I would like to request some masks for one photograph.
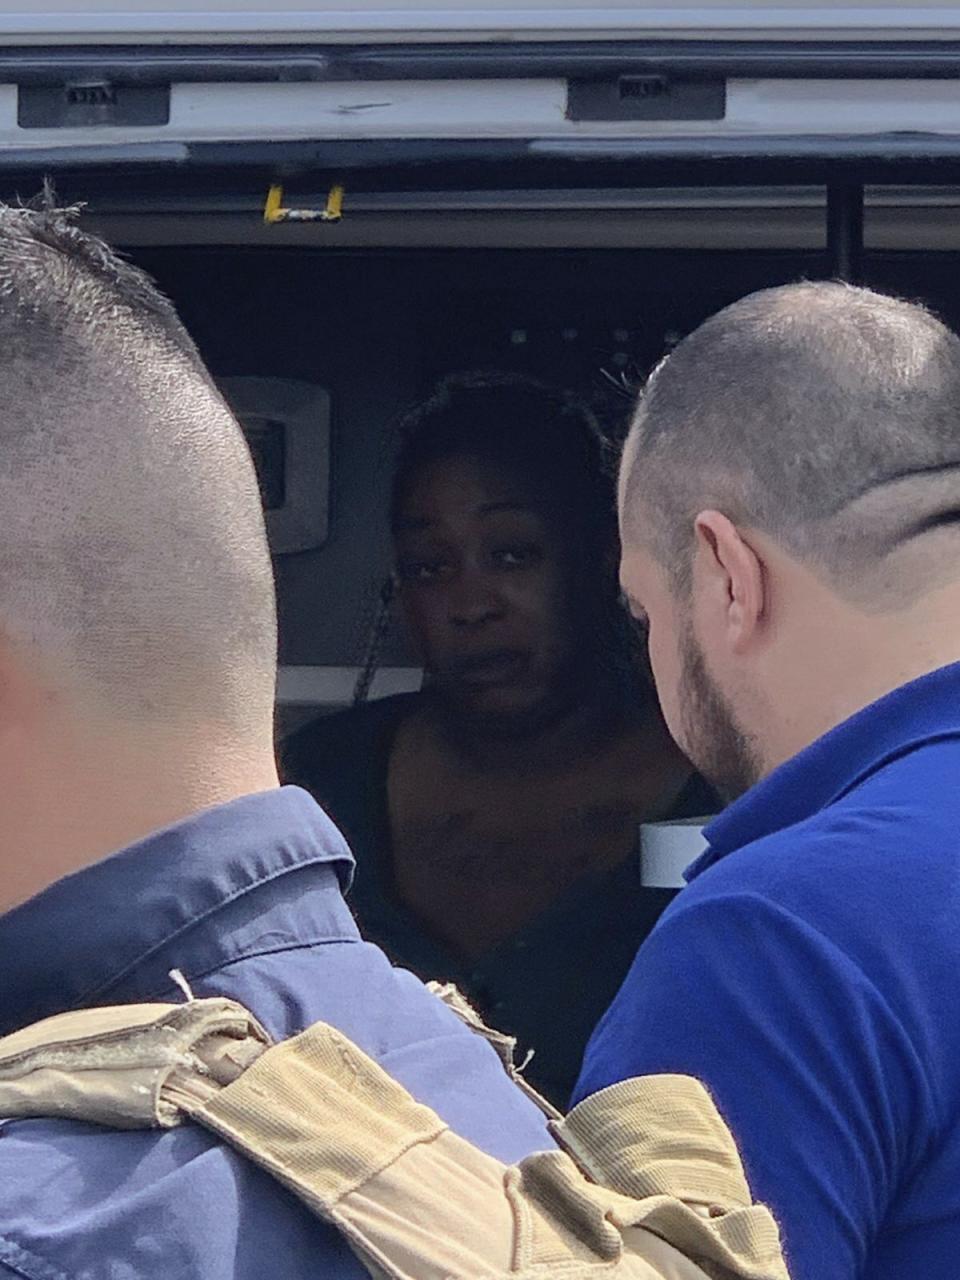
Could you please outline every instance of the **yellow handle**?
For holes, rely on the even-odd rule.
[[[290,221],[303,222],[319,221],[326,222],[339,222],[343,215],[344,187],[340,184],[335,184],[331,189],[324,209],[295,209],[283,207],[283,187],[279,184],[274,184],[269,188],[264,207],[263,216],[265,222],[269,225]]]

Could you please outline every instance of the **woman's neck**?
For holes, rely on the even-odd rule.
[[[593,756],[616,738],[643,723],[648,716],[644,700],[631,701],[626,707],[622,695],[619,699],[603,686],[573,702],[556,708],[554,713],[527,725],[473,722],[437,700],[429,699],[424,707],[425,714],[447,746],[465,765],[489,774],[500,773],[532,775],[569,767],[578,760]]]

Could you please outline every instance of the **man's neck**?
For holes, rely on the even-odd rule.
[[[898,615],[852,615],[834,628],[831,644],[817,636],[802,658],[782,663],[785,673],[778,681],[780,698],[763,751],[767,773],[842,723],[896,689],[960,660],[960,593],[954,588],[919,602],[915,608]],[[817,662],[810,661],[809,653],[817,653]],[[784,715],[784,708],[793,708],[792,715]]]
[[[160,830],[244,795],[269,790],[279,785],[272,753],[228,752],[185,737],[176,745],[157,736],[153,745],[140,741],[75,743],[73,754],[60,749],[46,757],[21,759],[18,783],[3,799],[0,834],[0,911],[5,911],[29,899],[59,879],[80,870]]]

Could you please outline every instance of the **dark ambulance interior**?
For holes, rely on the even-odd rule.
[[[674,248],[554,249],[342,249],[331,235],[327,244],[306,247],[168,246],[131,249],[173,298],[216,377],[236,391],[235,379],[297,380],[325,390],[329,397],[329,441],[319,433],[314,448],[329,451],[328,465],[311,472],[319,522],[302,550],[280,551],[276,556],[281,623],[281,731],[349,697],[375,621],[381,584],[389,566],[385,510],[393,446],[392,423],[398,411],[448,371],[478,368],[523,370],[586,394],[609,423],[627,414],[630,399],[614,385],[623,377],[635,383],[679,337],[717,309],[753,289],[796,279],[834,275],[835,265],[824,251]],[[873,285],[926,301],[950,322],[960,324],[960,256],[956,252],[875,251],[863,258],[862,276]],[[291,482],[281,389],[267,386],[257,418],[247,417],[268,510],[283,507]],[[415,686],[409,649],[399,628],[391,627],[379,658],[385,671],[373,693]],[[270,394],[280,396],[271,417]]]

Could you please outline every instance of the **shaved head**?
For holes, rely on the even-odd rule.
[[[52,664],[68,683],[120,715],[146,721],[185,717],[254,729],[272,715],[276,645],[272,574],[254,471],[243,438],[171,306],[145,275],[84,233],[63,213],[0,207],[0,629],[12,644]]]
[[[716,508],[737,524],[765,532],[847,595],[881,608],[924,586],[925,576],[954,571],[960,536],[960,340],[923,307],[840,283],[804,283],[756,293],[720,312],[683,341],[653,374],[642,396],[625,455],[621,480],[621,513],[625,544],[646,545],[682,586],[689,569],[694,519],[700,510]],[[918,578],[916,558],[903,557],[923,542],[925,570]]]

